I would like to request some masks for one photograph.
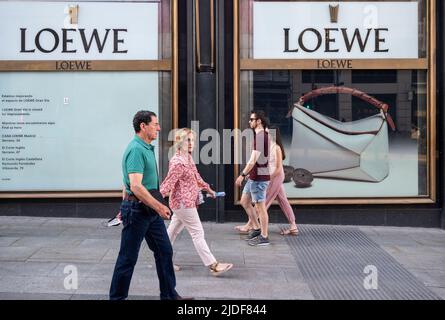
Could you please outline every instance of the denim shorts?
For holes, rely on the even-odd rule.
[[[245,185],[243,191],[243,193],[252,195],[251,196],[251,198],[253,203],[257,203],[264,202],[266,199],[266,191],[269,184],[269,181],[254,181],[249,179]]]

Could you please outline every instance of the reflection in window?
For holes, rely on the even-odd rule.
[[[397,70],[352,70],[352,83],[397,83]]]
[[[316,71],[288,70],[241,71],[241,99],[240,112],[241,126],[244,130],[247,126],[247,116],[252,109],[263,109],[269,117],[271,124],[280,128],[286,153],[291,155],[292,140],[298,138],[293,135],[295,119],[286,116],[293,105],[303,95],[315,89],[330,86],[334,83],[361,91],[389,105],[388,111],[397,127],[394,132],[388,127],[389,158],[390,174],[381,182],[374,184],[357,184],[350,190],[336,190],[340,196],[359,197],[365,196],[376,197],[412,196],[427,195],[427,96],[426,87],[427,71],[421,70],[354,70]],[[305,102],[305,107],[323,115],[344,123],[361,120],[380,113],[379,109],[367,102],[347,94],[328,94],[315,97]],[[314,198],[330,196],[331,189],[328,193],[313,193],[302,194],[295,188],[289,186],[285,188],[289,197],[303,197]],[[345,188],[351,185],[343,181]],[[308,144],[308,153],[312,147]],[[324,179],[320,184],[327,183]]]

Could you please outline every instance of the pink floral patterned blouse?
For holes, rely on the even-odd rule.
[[[161,184],[160,189],[161,194],[165,197],[170,194],[169,201],[169,205],[171,209],[181,209],[181,202],[184,208],[192,208],[196,207],[199,190],[204,190],[209,188],[209,186],[202,178],[198,172],[192,157],[190,154],[183,154],[178,152],[170,159],[168,172],[167,176]]]

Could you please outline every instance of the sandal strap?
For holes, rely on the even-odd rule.
[[[218,260],[217,262],[213,263],[215,264],[210,265],[210,269],[215,272],[218,272],[218,269],[217,268],[219,264]]]

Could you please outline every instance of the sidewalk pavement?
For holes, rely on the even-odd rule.
[[[445,299],[445,231],[438,229],[382,227],[300,225],[300,235],[295,237],[279,235],[281,224],[270,224],[270,245],[265,247],[251,247],[234,229],[235,223],[203,223],[207,241],[217,260],[234,263],[233,269],[223,275],[215,277],[203,266],[185,229],[175,244],[174,262],[183,268],[177,272],[177,290],[181,295],[192,296],[198,299],[372,299]],[[108,299],[108,292],[115,263],[119,248],[121,227],[106,227],[106,219],[26,217],[0,216],[0,299]],[[130,299],[159,299],[158,281],[152,255],[144,242],[130,287]],[[77,289],[69,289],[76,283],[68,280],[73,275],[73,265],[77,271],[78,281]]]

